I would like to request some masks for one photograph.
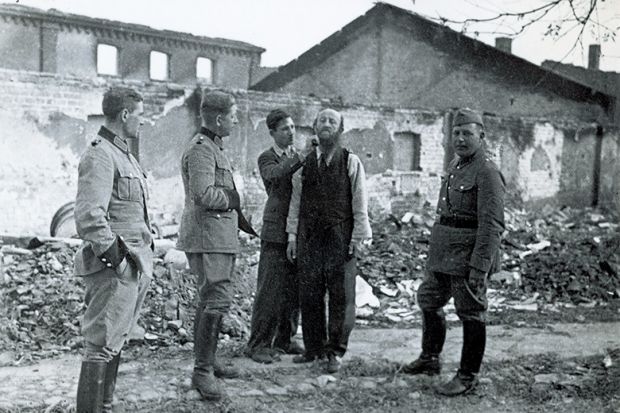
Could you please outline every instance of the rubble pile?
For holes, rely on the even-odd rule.
[[[81,318],[84,312],[84,286],[81,278],[73,276],[73,256],[77,247],[58,242],[50,242],[31,249],[3,245],[0,257],[3,269],[0,282],[0,351],[27,352],[35,357],[45,357],[81,347],[82,343],[79,333]],[[194,279],[186,267],[186,260],[181,260],[169,259],[168,254],[155,259],[154,274],[139,323],[131,333],[132,338],[153,346],[182,345],[193,340],[190,335],[193,330],[195,288]],[[248,252],[241,254],[237,262],[235,289],[235,301],[230,316],[224,320],[223,333],[231,337],[245,337],[248,332],[251,309],[251,294],[255,287],[257,255],[255,245],[243,245]]]
[[[16,248],[8,249],[4,246],[3,271],[0,281],[0,297],[3,304],[0,308],[0,349],[25,349],[53,355],[76,346],[76,338],[79,332],[79,316],[83,311],[83,286],[80,280],[72,276],[73,256],[75,248],[59,243],[50,243],[33,250]]]
[[[522,209],[506,208],[506,231],[502,240],[502,270],[491,276],[489,287],[490,308],[514,304],[515,309],[537,309],[536,302],[549,303],[563,302],[572,304],[593,305],[620,297],[620,237],[616,217],[602,215],[590,209],[579,209],[545,207],[541,210],[526,211]],[[357,315],[361,322],[369,324],[412,321],[420,317],[415,301],[415,294],[423,279],[431,228],[434,222],[434,212],[428,204],[424,210],[406,213],[402,218],[392,216],[373,222],[374,243],[360,261],[358,285]]]
[[[434,213],[429,207],[415,213],[408,212],[400,219],[392,215],[384,219],[372,222],[373,232],[373,242],[359,262],[356,300],[358,324],[380,324],[412,321],[419,317],[419,312],[415,304],[416,292],[423,279],[431,228],[434,222]],[[371,294],[375,294],[376,300],[371,300]]]
[[[535,311],[542,304],[563,303],[592,306],[620,297],[620,236],[616,218],[590,210],[555,209],[548,207],[537,211],[527,211],[513,208],[506,211],[507,230],[502,241],[502,271],[491,276],[489,284],[489,311],[500,311],[507,306]],[[82,345],[79,333],[80,319],[84,311],[82,279],[72,275],[73,256],[79,241],[66,243],[49,240],[29,245],[0,244],[0,303],[0,351],[26,352],[42,357],[78,348]],[[403,217],[390,216],[373,221],[374,242],[360,259],[356,290],[358,324],[391,325],[419,320],[420,314],[415,302],[416,292],[423,279],[431,229],[436,215],[429,205],[419,211],[406,213]],[[154,275],[139,324],[130,335],[150,346],[184,345],[192,342],[195,293],[194,277],[190,274],[184,254],[172,248],[174,241],[164,240],[168,246],[156,250]],[[242,237],[242,252],[237,259],[235,281],[235,302],[229,317],[224,319],[223,336],[247,338],[259,256],[259,240]],[[449,304],[448,319],[457,318]]]
[[[568,208],[557,210],[547,207],[534,214],[526,214],[522,211],[507,211],[507,227],[509,231],[504,240],[504,257],[502,265],[504,273],[509,272],[514,275],[515,284],[521,288],[517,291],[530,295],[537,294],[545,302],[568,301],[575,304],[603,302],[620,296],[620,233],[618,229],[617,218],[596,213],[591,210],[575,210]]]

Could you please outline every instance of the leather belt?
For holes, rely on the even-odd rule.
[[[469,219],[447,216],[440,216],[439,220],[439,224],[451,227],[458,228],[469,228],[474,229],[478,227],[478,221],[474,219]]]

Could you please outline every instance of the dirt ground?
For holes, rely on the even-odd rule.
[[[261,365],[241,356],[242,343],[231,340],[223,344],[220,354],[243,370],[242,378],[223,381],[228,396],[218,403],[201,401],[196,391],[189,388],[193,353],[190,345],[179,347],[152,347],[142,344],[131,345],[124,353],[119,374],[114,411],[121,412],[392,412],[438,411],[444,412],[620,412],[620,321],[577,323],[550,323],[533,327],[499,325],[490,327],[487,350],[479,387],[473,394],[452,399],[436,396],[434,385],[451,378],[457,366],[460,352],[460,327],[449,328],[443,359],[444,365],[441,377],[415,377],[402,374],[399,370],[401,363],[411,359],[419,352],[420,329],[355,329],[342,371],[333,375],[324,374],[321,363],[300,366],[292,363],[289,355],[273,365]],[[42,360],[32,364],[0,368],[0,381],[3,385],[0,395],[0,412],[72,412],[80,363],[79,354],[65,354],[58,358]]]

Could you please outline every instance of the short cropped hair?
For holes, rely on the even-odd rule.
[[[217,116],[227,114],[232,106],[236,104],[236,101],[233,95],[219,90],[213,91],[203,91],[203,95],[201,101],[200,113],[202,118],[206,121],[210,123],[214,122]]]
[[[109,119],[115,119],[118,114],[124,109],[126,109],[131,112],[134,111],[138,103],[143,101],[143,96],[134,89],[123,87],[114,87],[106,91],[103,98],[102,105],[103,114]]]
[[[276,129],[281,121],[291,117],[292,116],[283,110],[279,109],[273,109],[268,115],[266,119],[266,123],[269,130],[276,130]]]

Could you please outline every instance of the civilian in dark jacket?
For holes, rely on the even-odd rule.
[[[297,354],[303,353],[303,348],[292,339],[297,330],[299,317],[298,281],[295,266],[287,259],[286,252],[287,242],[286,223],[292,189],[291,177],[304,163],[308,151],[301,153],[295,151],[293,144],[295,125],[290,115],[279,108],[268,113],[266,121],[269,132],[274,141],[274,145],[262,153],[258,159],[259,170],[268,196],[263,215],[263,224],[261,234],[261,249],[256,292],[251,323],[251,334],[246,352],[253,360],[263,363],[271,363],[279,358],[278,353]]]

